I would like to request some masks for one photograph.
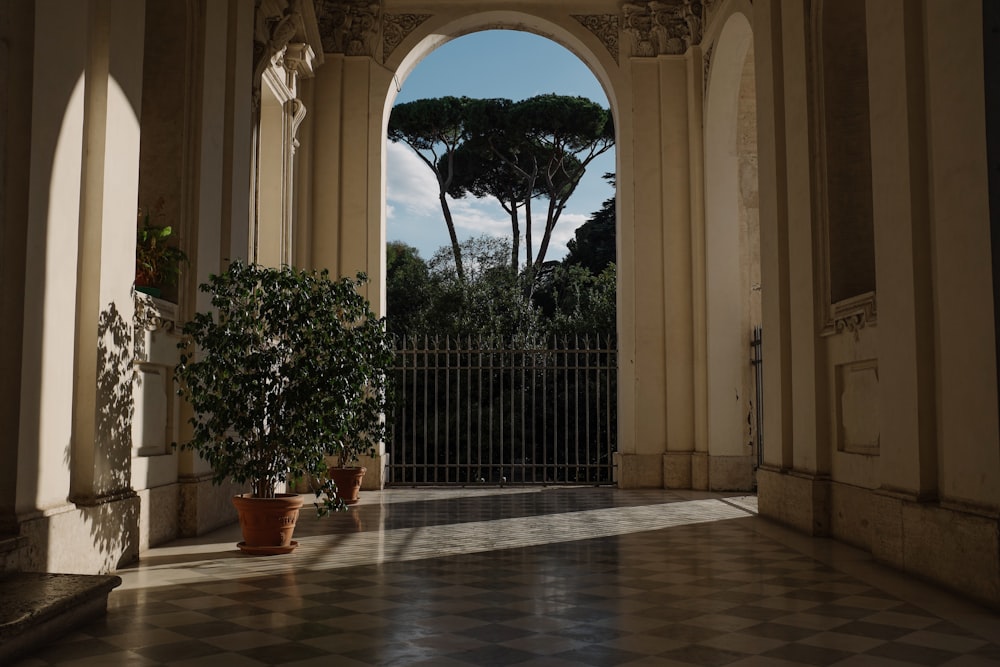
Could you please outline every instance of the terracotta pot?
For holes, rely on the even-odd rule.
[[[359,495],[363,477],[366,472],[366,467],[331,467],[327,469],[330,479],[337,485],[337,495],[347,505],[356,504],[359,500]]]
[[[300,509],[304,501],[302,497],[296,494],[277,494],[275,498],[259,498],[246,494],[233,496],[232,501],[237,510],[244,540],[237,545],[244,552],[255,555],[271,555],[289,553],[299,544],[291,539]]]

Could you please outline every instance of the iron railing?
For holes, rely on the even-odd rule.
[[[471,338],[406,338],[397,341],[396,396],[390,444],[388,484],[398,485],[545,484],[613,484],[613,454],[617,448],[616,392],[617,348],[614,340],[587,338],[563,339],[542,345],[511,345]]]

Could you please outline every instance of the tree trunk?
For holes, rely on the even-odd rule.
[[[440,193],[439,198],[442,210],[448,230],[456,266],[456,271],[460,282],[464,285],[466,281],[460,246],[455,228],[454,223],[447,200],[446,192],[443,189]]]

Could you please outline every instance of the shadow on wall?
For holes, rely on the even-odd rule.
[[[59,526],[57,517],[50,517],[44,533],[50,534],[56,530],[72,530],[79,525],[86,526],[94,548],[91,555],[79,554],[72,563],[72,568],[87,572],[98,571],[109,572],[137,559],[139,539],[139,498],[131,486],[131,471],[134,358],[133,326],[123,318],[116,304],[111,302],[100,314],[98,321],[97,368],[93,449],[89,450],[92,461],[76,461],[77,456],[86,456],[87,447],[75,452],[67,450],[66,462],[75,471],[93,468],[92,493],[75,500],[82,522],[71,519],[68,526]],[[46,554],[48,563],[58,562],[56,554]],[[81,534],[72,544],[87,539]],[[49,545],[37,545],[47,552]]]

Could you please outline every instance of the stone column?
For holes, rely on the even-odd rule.
[[[1000,506],[1000,446],[998,442],[996,334],[991,306],[991,266],[998,258],[990,256],[990,209],[985,133],[982,4],[973,0],[951,2],[932,0],[926,3],[924,56],[926,63],[928,149],[935,161],[929,175],[930,229],[934,247],[931,258],[935,326],[935,347],[940,463],[940,494],[943,502],[958,503],[991,512],[994,519]]]
[[[137,556],[136,504],[130,481],[131,357],[132,284],[134,257],[144,2],[108,0],[89,3],[37,2],[35,6],[31,144],[28,188],[24,328],[18,468],[17,512],[22,534],[30,542],[24,568],[64,571],[109,570]]]
[[[365,293],[377,315],[385,313],[385,292],[382,278],[385,262],[385,232],[383,183],[386,99],[392,78],[388,71],[376,65],[369,55],[345,55],[341,53],[326,53],[324,66],[309,83],[312,108],[304,136],[310,138],[308,172],[301,174],[311,184],[299,191],[308,200],[299,202],[299,210],[310,210],[311,253],[300,257],[311,269],[328,269],[333,277],[352,276],[363,270],[370,279]],[[376,458],[363,457],[359,464],[368,468],[363,488],[382,488],[387,460],[384,444],[380,444]]]
[[[772,438],[770,425],[776,422],[775,434],[779,439],[780,459],[770,440],[765,445],[766,467],[758,475],[762,511],[812,534],[829,533],[830,434],[827,419],[827,393],[824,356],[819,346],[814,229],[815,194],[813,183],[813,121],[810,104],[811,79],[807,13],[803,0],[789,0],[755,6],[755,25],[763,24],[758,74],[761,116],[761,235],[764,290],[765,372],[765,438]],[[779,150],[770,156],[771,139]],[[780,461],[780,473],[771,466]]]
[[[311,182],[312,202],[312,249],[309,265],[317,269],[328,269],[333,276],[352,276],[359,271],[367,272],[370,282],[367,295],[376,313],[384,313],[384,301],[379,289],[384,263],[384,214],[383,210],[384,128],[383,111],[391,76],[369,57],[327,54],[325,63],[312,82],[312,97],[315,107],[310,127],[312,142]]]
[[[0,393],[0,424],[5,435],[0,441],[0,459],[6,463],[0,470],[0,532],[16,534],[21,390],[22,348],[24,337],[25,285],[29,170],[23,167],[31,163],[33,21],[34,7],[23,3],[6,3],[0,7],[0,228],[3,232],[0,242],[0,275],[4,288],[0,293]]]
[[[878,337],[892,344],[881,346],[878,354],[880,398],[879,416],[881,488],[918,497],[934,497],[937,493],[937,448],[936,444],[932,302],[926,296],[931,292],[929,210],[926,162],[928,157],[924,108],[925,93],[920,25],[922,17],[918,7],[903,0],[869,3],[867,9],[872,151],[872,188],[879,312]]]
[[[707,489],[707,465],[698,466],[696,481],[692,473],[695,442],[694,323],[691,196],[698,191],[691,178],[692,149],[690,119],[690,55],[684,56],[692,40],[675,8],[657,3],[626,3],[622,23],[633,54],[627,65],[631,74],[632,108],[631,140],[633,203],[631,237],[623,235],[622,259],[619,302],[634,309],[632,336],[634,371],[632,393],[618,400],[623,409],[620,419],[633,420],[620,430],[633,436],[620,438],[617,460],[620,488],[655,487],[691,488],[694,482]]]
[[[85,144],[78,279],[77,346],[74,426],[72,496],[78,503],[94,503],[120,494],[132,494],[130,473],[132,396],[131,392],[133,303],[130,290],[135,270],[135,220],[137,199],[144,21],[144,4],[120,0],[92,4],[92,40],[85,74],[84,137]]]
[[[792,464],[791,408],[791,380],[788,232],[787,203],[784,198],[787,176],[784,123],[783,43],[781,29],[781,3],[776,0],[758,0],[754,7],[754,47],[758,114],[757,121],[759,156],[758,178],[760,205],[763,356],[766,366],[764,377],[764,468],[758,474],[758,481],[772,472],[788,470]],[[766,495],[762,489],[760,501],[765,503]]]
[[[206,281],[209,275],[223,269],[223,259],[246,257],[239,240],[248,238],[246,228],[248,220],[237,217],[249,195],[249,178],[245,187],[240,184],[239,172],[250,176],[245,162],[247,152],[241,142],[250,140],[249,136],[239,136],[239,125],[231,125],[235,118],[247,122],[246,109],[237,109],[236,105],[246,103],[250,84],[248,78],[243,94],[234,88],[232,101],[227,99],[227,80],[231,72],[248,72],[247,51],[228,47],[231,38],[247,48],[249,7],[241,6],[237,12],[231,14],[225,3],[206,4],[197,39],[204,40],[200,49],[201,57],[193,63],[194,105],[194,129],[190,149],[193,154],[191,180],[199,185],[187,205],[190,211],[192,242],[188,302],[194,312],[211,310],[210,296],[197,290],[197,285]],[[180,451],[178,457],[178,474],[181,490],[179,529],[182,535],[196,535],[235,521],[236,516],[230,497],[241,490],[232,485],[217,486],[211,483],[212,472],[210,466],[192,451]],[[189,439],[189,428],[186,424],[190,408],[185,404],[180,442]],[[231,157],[223,140],[229,132],[233,132]],[[224,211],[233,211],[225,229],[223,223]]]

